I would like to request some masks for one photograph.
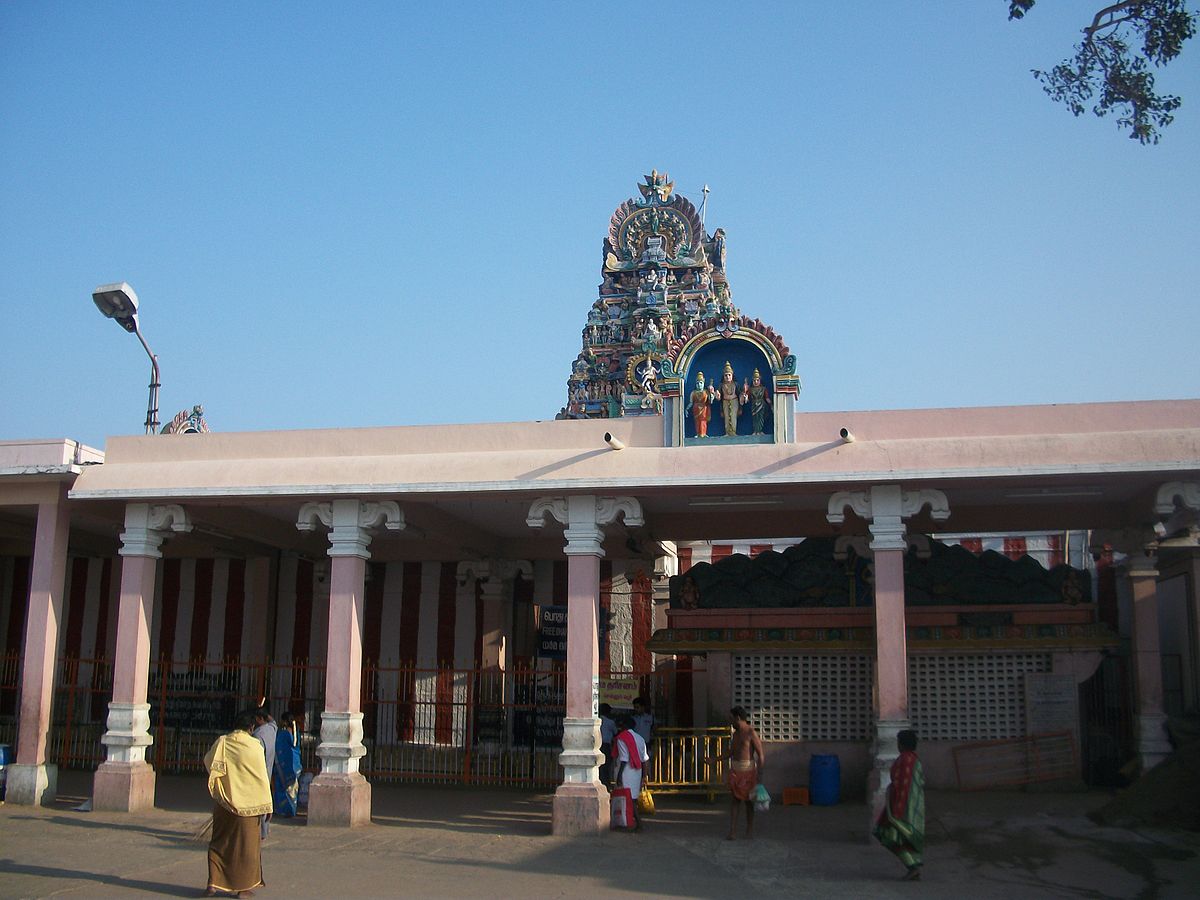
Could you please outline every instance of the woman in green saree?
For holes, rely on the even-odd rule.
[[[881,844],[898,857],[906,866],[905,880],[916,880],[920,878],[925,826],[924,778],[921,763],[916,754],[917,740],[916,733],[910,729],[898,732],[897,741],[900,754],[891,767],[891,782],[887,791],[887,801],[874,829],[874,834]]]

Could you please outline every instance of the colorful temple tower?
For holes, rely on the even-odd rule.
[[[642,198],[625,200],[613,213],[603,247],[602,281],[582,332],[582,349],[573,364],[562,418],[608,418],[650,415],[663,416],[665,441],[670,447],[713,440],[742,443],[768,443],[794,440],[795,401],[800,388],[795,359],[779,334],[759,320],[744,316],[734,304],[726,270],[726,239],[722,228],[709,235],[694,204],[674,191],[668,175],[654,170],[638,186]]]

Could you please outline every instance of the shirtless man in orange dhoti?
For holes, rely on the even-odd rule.
[[[723,755],[713,759],[729,759],[730,765],[727,780],[731,795],[731,814],[728,840],[734,840],[738,808],[744,804],[746,816],[746,838],[753,839],[754,805],[754,793],[764,765],[764,756],[762,742],[754,728],[750,725],[748,714],[743,707],[735,707],[730,712],[733,735],[729,750]]]

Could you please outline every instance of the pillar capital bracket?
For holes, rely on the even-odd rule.
[[[827,520],[832,524],[843,524],[845,517],[845,508],[849,507],[862,518],[869,519],[884,517],[906,518],[916,514],[925,506],[929,505],[932,518],[937,521],[944,521],[949,518],[950,508],[944,492],[936,489],[902,490],[899,485],[876,485],[865,491],[842,491],[834,493],[830,498],[827,509]]]
[[[835,540],[833,556],[837,561],[845,561],[851,549],[860,559],[870,556],[871,542],[865,535],[840,535]],[[931,541],[928,535],[918,533],[904,535],[906,550],[916,552],[918,557],[922,559],[928,559],[931,555]]]
[[[329,556],[355,556],[364,559],[371,558],[368,549],[374,529],[381,525],[392,531],[401,531],[406,525],[404,514],[395,501],[363,501],[355,499],[336,499],[332,501],[314,501],[305,503],[300,509],[296,524],[297,529],[304,532],[316,531],[318,521],[330,530],[330,543]]]
[[[1157,491],[1155,506],[1155,512],[1163,516],[1169,516],[1175,512],[1178,505],[1194,511],[1200,511],[1200,483],[1177,481],[1163,484]]]
[[[1153,561],[1157,554],[1158,544],[1154,533],[1149,526],[1133,526],[1119,529],[1094,529],[1091,534],[1091,548],[1095,553],[1105,546],[1128,557],[1122,565],[1128,568],[1146,569],[1145,561],[1150,560],[1149,568],[1153,568]]]
[[[605,555],[601,546],[604,534],[601,526],[614,523],[620,515],[627,526],[636,527],[644,524],[643,512],[638,499],[629,496],[599,497],[592,495],[572,495],[564,497],[543,497],[533,502],[527,516],[527,525],[533,528],[543,528],[547,513],[565,527],[564,532],[567,542],[564,552],[568,555]]]
[[[872,538],[870,550],[906,550],[908,546],[903,520],[920,512],[925,506],[929,506],[932,519],[944,522],[950,515],[948,500],[942,491],[935,489],[904,490],[898,485],[875,485],[865,491],[839,491],[830,496],[827,508],[827,520],[832,524],[839,525],[845,522],[845,511],[848,506],[860,517],[868,520]]]
[[[193,526],[184,508],[177,504],[152,505],[141,503],[129,503],[126,508],[124,531],[120,534],[121,546],[118,552],[122,556],[137,556],[157,559],[161,557],[160,547],[170,532],[185,533],[192,531]]]
[[[1200,483],[1176,481],[1164,484],[1159,488],[1156,497],[1155,512],[1162,519],[1152,526],[1158,539],[1159,548],[1200,548]]]

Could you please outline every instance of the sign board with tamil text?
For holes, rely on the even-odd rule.
[[[565,660],[567,651],[567,606],[540,606],[538,619],[539,629],[538,656],[544,659]]]
[[[544,659],[566,660],[567,650],[567,606],[539,606],[538,625],[539,635],[538,656]],[[608,660],[608,636],[610,628],[608,616],[602,614],[598,623],[598,635],[601,660]]]

